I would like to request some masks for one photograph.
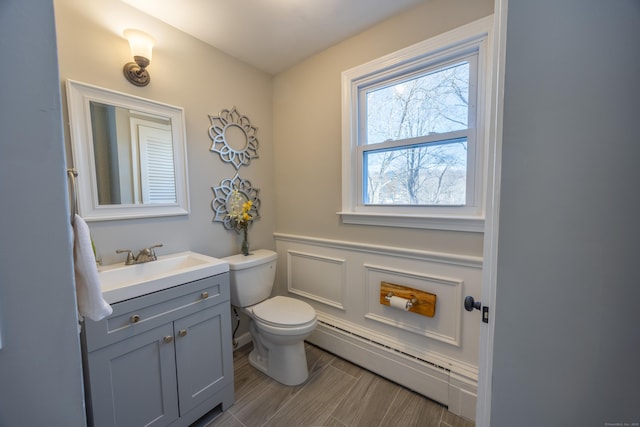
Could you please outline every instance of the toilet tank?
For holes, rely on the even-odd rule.
[[[277,253],[269,250],[261,249],[252,251],[248,256],[241,254],[223,258],[229,265],[230,285],[231,305],[238,307],[244,307],[256,304],[270,297],[275,279]]]

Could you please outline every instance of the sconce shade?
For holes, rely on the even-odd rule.
[[[129,42],[131,53],[135,62],[130,62],[125,65],[123,70],[124,74],[128,81],[137,86],[145,86],[149,84],[150,80],[150,76],[146,68],[151,62],[154,39],[150,36],[142,31],[131,29],[126,29],[123,34]]]

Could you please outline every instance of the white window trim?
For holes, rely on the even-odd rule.
[[[342,72],[342,209],[339,213],[344,223],[353,224],[478,232],[483,232],[484,228],[486,186],[490,158],[489,120],[491,84],[490,76],[492,36],[493,16],[484,18],[346,71]],[[462,207],[434,207],[431,211],[436,213],[411,214],[406,212],[393,213],[394,207],[363,208],[359,202],[357,185],[360,178],[358,174],[358,118],[357,104],[359,83],[373,74],[379,74],[399,66],[440,56],[463,50],[471,47],[478,47],[478,90],[476,123],[477,129],[477,151],[479,170],[475,170],[475,179],[474,206]]]

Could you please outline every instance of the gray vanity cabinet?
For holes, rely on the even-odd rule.
[[[175,346],[178,383],[178,395],[181,413],[187,413],[203,402],[207,400],[208,396],[224,389],[228,384],[226,380],[232,377],[231,329],[229,315],[229,302],[223,306],[213,307],[178,320],[174,324]],[[223,341],[227,348],[220,345]],[[228,367],[229,371],[224,370]]]
[[[90,417],[94,426],[165,426],[178,419],[178,405],[175,354],[173,344],[165,342],[164,337],[173,336],[173,328],[171,324],[167,324],[95,351],[89,354],[88,372],[91,380],[90,389],[91,396]]]
[[[187,426],[217,406],[224,411],[233,403],[233,378],[228,273],[226,273],[117,303],[112,305],[114,314],[99,322],[86,321],[83,326],[82,339],[89,426]]]

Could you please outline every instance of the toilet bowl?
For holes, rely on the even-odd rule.
[[[304,346],[304,341],[313,331],[317,324],[316,313],[312,306],[302,300],[281,296],[269,297],[274,283],[277,256],[276,252],[260,249],[247,256],[240,254],[223,259],[229,263],[231,304],[241,309],[250,319],[249,329],[254,347],[249,356],[249,361],[252,366],[284,385],[297,385],[303,383],[309,377]]]
[[[288,297],[276,296],[253,306],[243,308],[243,312],[251,318],[250,332],[253,340],[254,348],[248,357],[251,365],[281,383],[287,385],[297,385],[303,383],[308,377],[308,370],[304,345],[304,340],[313,332],[317,323],[315,311],[310,305],[302,301]],[[290,319],[285,317],[295,311],[295,316]]]

